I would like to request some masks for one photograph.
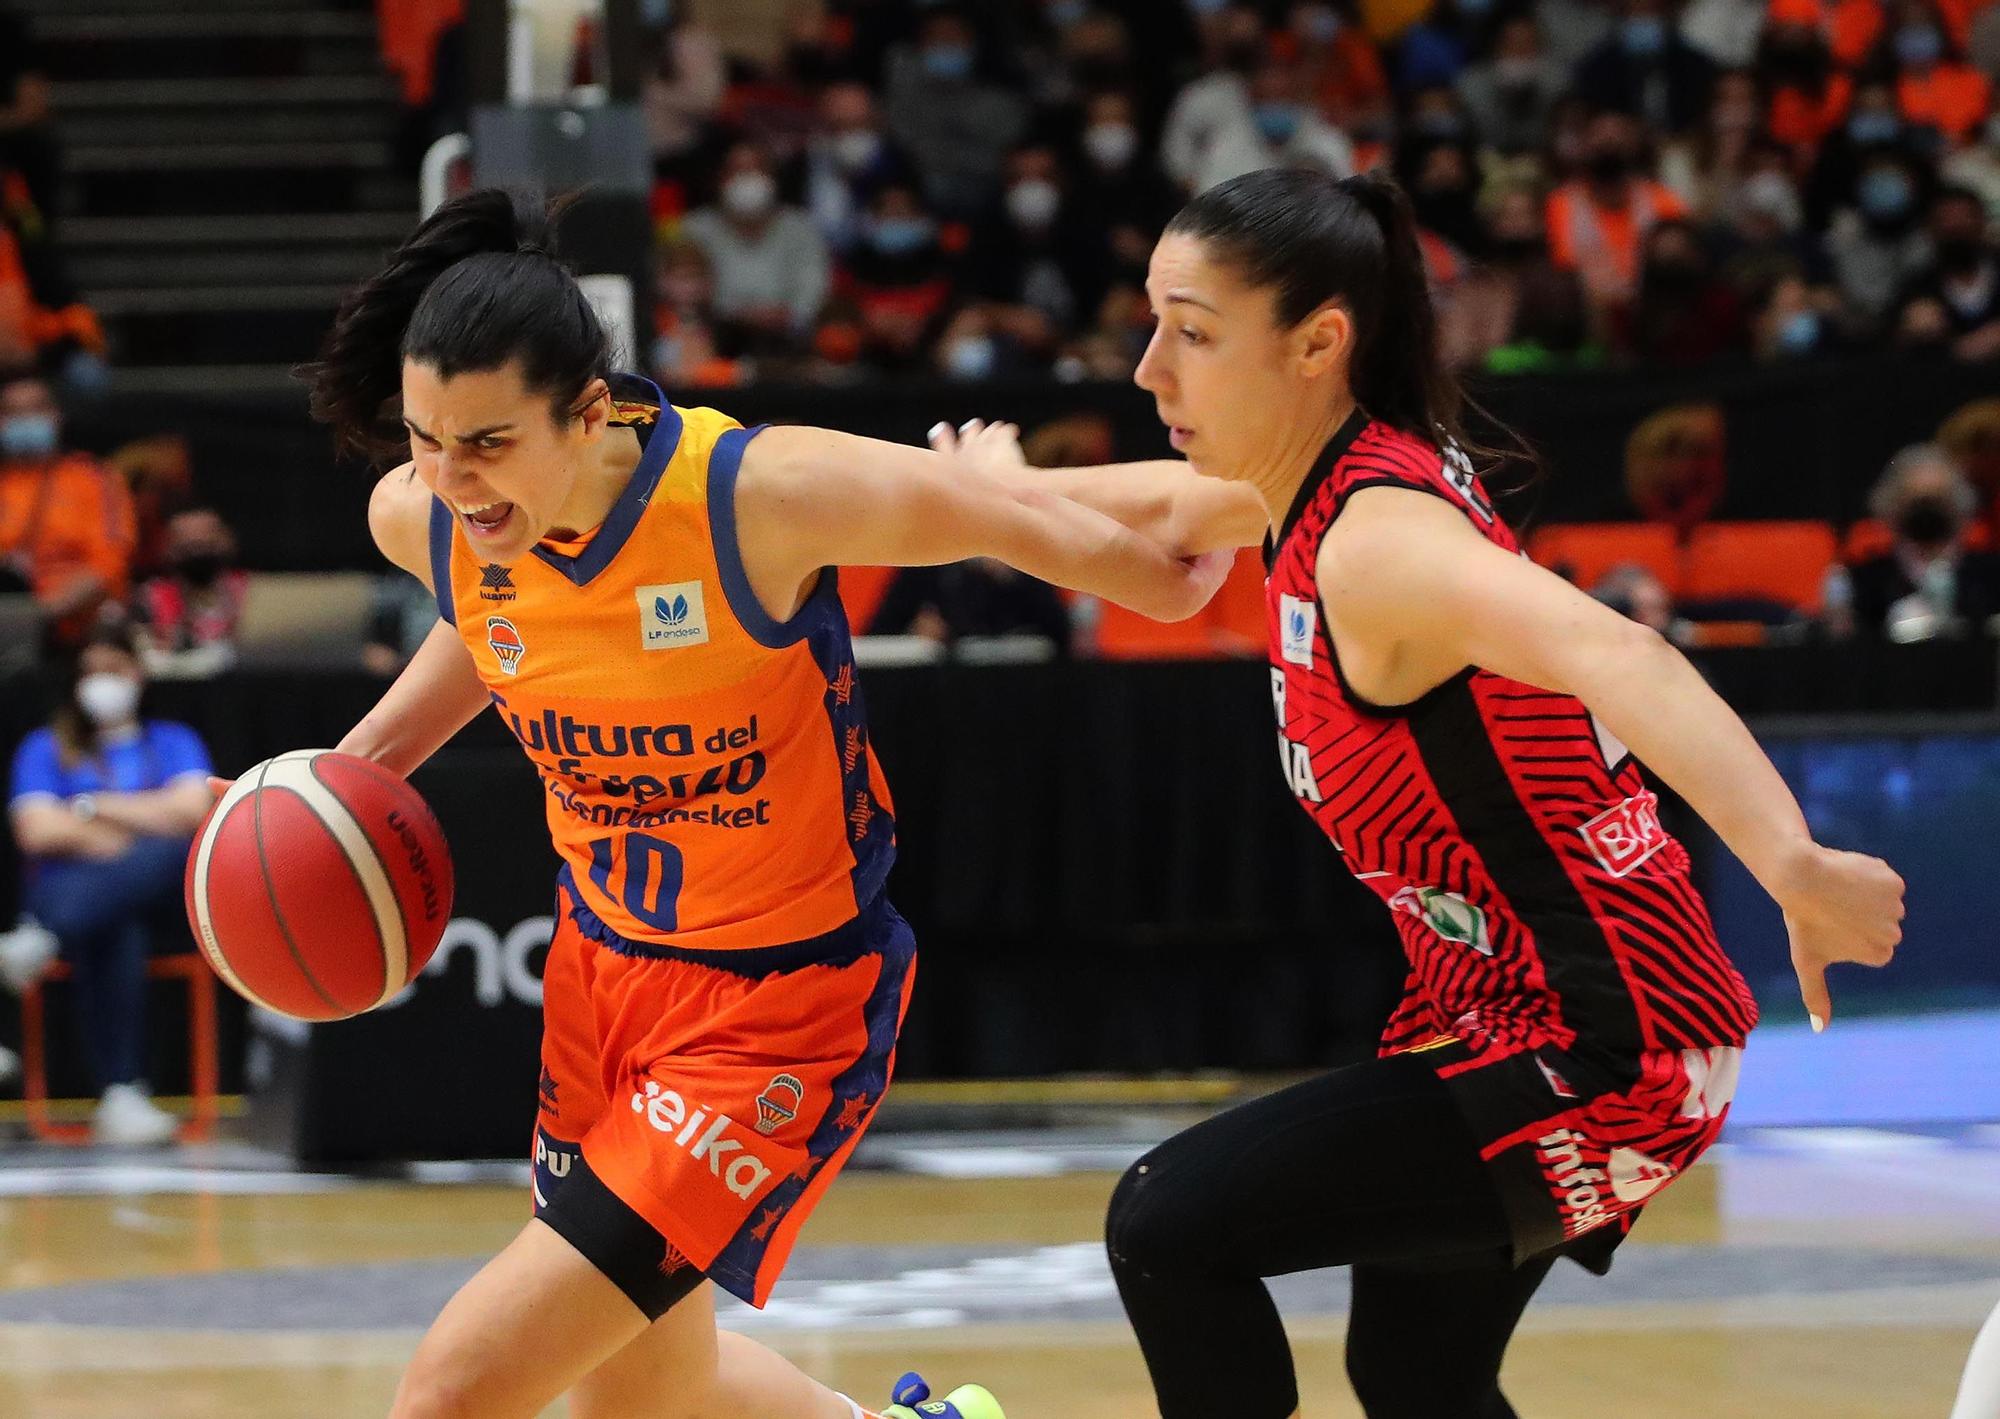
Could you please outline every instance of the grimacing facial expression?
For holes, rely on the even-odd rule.
[[[416,476],[453,511],[477,556],[504,564],[516,562],[553,529],[584,531],[565,520],[582,471],[593,461],[610,416],[604,382],[594,380],[571,408],[578,415],[563,423],[553,417],[549,395],[526,388],[517,362],[492,371],[468,371],[446,380],[422,362],[405,361],[403,369],[403,412]]]
[[[1154,396],[1159,417],[1170,431],[1170,442],[1197,471],[1233,477],[1284,445],[1302,410],[1325,400],[1329,377],[1343,377],[1354,328],[1345,312],[1330,303],[1290,328],[1279,323],[1272,292],[1247,285],[1233,264],[1213,259],[1208,242],[1185,234],[1169,233],[1155,246],[1146,289],[1157,324],[1134,377],[1137,384]]]

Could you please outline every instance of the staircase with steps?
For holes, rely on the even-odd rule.
[[[288,388],[288,367],[312,355],[344,290],[370,273],[415,223],[416,185],[397,165],[398,102],[378,55],[372,0],[13,0],[34,27],[66,154],[59,234],[73,278],[104,322],[112,347],[115,389],[129,393],[263,393]]]

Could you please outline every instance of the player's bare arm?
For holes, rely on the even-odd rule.
[[[779,427],[757,437],[746,449],[737,488],[739,537],[752,589],[775,616],[795,612],[823,566],[851,565],[932,566],[977,557],[994,557],[1048,582],[1088,592],[1160,620],[1183,620],[1204,606],[1227,573],[1227,558],[1185,560],[1100,512],[1038,488],[1013,486],[933,452],[819,429]]]
[[[1697,811],[1785,911],[1806,1006],[1821,1024],[1831,1017],[1823,970],[1839,960],[1885,965],[1901,938],[1903,880],[1880,859],[1816,845],[1797,801],[1745,725],[1678,650],[1651,629],[1632,623],[1554,574],[1481,538],[1459,510],[1426,493],[1377,487],[1357,492],[1322,544],[1317,579],[1328,623],[1351,676],[1373,674],[1377,681],[1356,687],[1388,703],[1405,702],[1471,664],[1531,685],[1575,695],[1641,761]]]
[[[336,747],[341,751],[369,758],[404,776],[413,771],[485,707],[489,698],[463,642],[453,627],[440,620],[384,695]],[[389,561],[429,586],[428,540],[431,494],[405,464],[384,475],[370,496],[369,525],[378,548]]]
[[[972,421],[958,430],[943,422],[929,433],[932,448],[1011,486],[1035,487],[1097,510],[1184,558],[1258,544],[1268,532],[1268,513],[1250,486],[1204,475],[1178,459],[1076,467],[1036,468],[1026,463],[1015,424]]]

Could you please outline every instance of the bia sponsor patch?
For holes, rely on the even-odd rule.
[[[1601,866],[1613,877],[1626,876],[1667,844],[1668,837],[1659,821],[1657,796],[1650,791],[1643,791],[1585,821],[1578,830]]]

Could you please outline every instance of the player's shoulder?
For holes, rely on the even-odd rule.
[[[1338,464],[1338,475],[1343,483],[1350,486],[1376,480],[1431,484],[1442,474],[1446,460],[1437,443],[1413,433],[1372,419],[1356,436]]]
[[[368,513],[370,532],[378,548],[391,562],[428,584],[430,577],[428,540],[433,494],[415,475],[413,463],[405,463],[383,475],[371,492]]]

